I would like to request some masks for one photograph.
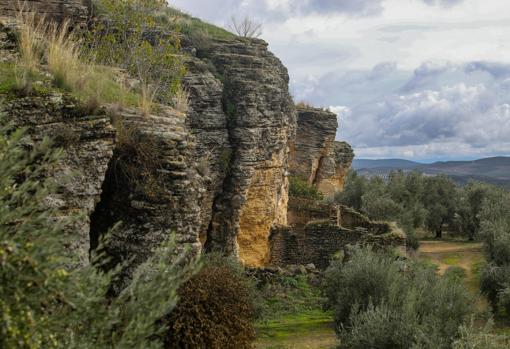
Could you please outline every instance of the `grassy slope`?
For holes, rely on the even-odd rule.
[[[236,36],[232,33],[224,29],[201,20],[172,7],[169,7],[166,11],[166,15],[171,19],[175,20],[178,24],[183,34],[188,35],[192,34],[194,32],[204,32],[209,34],[212,38],[217,39],[222,39],[226,40],[230,39],[234,39]]]

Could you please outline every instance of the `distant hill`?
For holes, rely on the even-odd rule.
[[[354,159],[353,164],[353,169],[357,170],[360,169],[388,168],[396,168],[401,169],[414,168],[422,164],[420,163],[402,159],[380,159],[376,160],[362,159]]]
[[[505,187],[510,188],[510,157],[493,157],[470,161],[454,161],[438,162],[430,164],[424,164],[402,159],[390,159],[372,160],[358,159],[354,160],[353,167],[360,175],[369,176],[379,176],[386,177],[391,171],[402,170],[407,172],[416,170],[422,173],[431,175],[444,174],[449,176],[457,182],[463,184],[473,180],[485,182]]]

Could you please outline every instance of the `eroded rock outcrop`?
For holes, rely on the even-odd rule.
[[[115,123],[117,134],[114,152],[109,164],[100,201],[91,217],[90,237],[92,248],[97,247],[100,238],[119,222],[123,223],[112,232],[112,237],[106,245],[107,253],[113,258],[112,263],[128,263],[124,272],[129,276],[131,270],[149,257],[154,249],[167,239],[170,234],[175,234],[178,246],[191,246],[195,253],[199,253],[201,248],[198,237],[199,205],[200,178],[196,173],[193,155],[193,138],[186,128],[186,116],[170,108],[161,106],[156,115],[145,115],[136,109],[123,109],[116,112]]]
[[[338,123],[336,114],[324,109],[305,106],[298,106],[298,113],[297,132],[295,141],[291,146],[290,169],[291,174],[299,177],[306,181],[311,185],[315,186],[328,197],[332,197],[338,191],[343,190],[344,181],[347,173],[351,166],[354,154],[349,144],[335,141],[338,127]]]
[[[338,125],[335,114],[320,109],[300,108],[298,123],[296,109],[288,91],[289,78],[286,68],[268,49],[264,40],[233,38],[226,40],[212,39],[200,54],[186,41],[188,75],[183,79],[190,96],[188,113],[183,114],[162,106],[156,115],[143,116],[137,109],[121,109],[111,113],[116,118],[111,119],[103,113],[85,116],[102,122],[89,138],[101,140],[108,135],[108,150],[90,149],[84,146],[75,151],[90,152],[76,155],[74,166],[84,173],[93,165],[93,176],[84,179],[81,185],[94,188],[85,199],[79,200],[70,195],[63,200],[72,201],[75,209],[85,208],[86,218],[74,243],[84,262],[90,246],[96,248],[102,236],[120,220],[124,224],[114,232],[106,248],[115,263],[131,259],[128,270],[148,257],[154,247],[174,231],[180,245],[189,244],[198,252],[201,248],[199,237],[206,250],[238,256],[246,265],[258,267],[269,263],[270,253],[269,235],[274,226],[286,226],[288,216],[288,171],[305,179],[329,195],[342,188],[345,174],[352,160],[352,150],[348,144],[334,141]],[[78,1],[30,1],[33,9],[40,9],[54,19],[83,18]],[[59,115],[64,118],[70,117],[67,127],[76,128],[80,125],[75,115],[80,106],[69,107],[65,102]],[[11,108],[8,114],[31,114],[30,106]],[[4,7],[3,13],[13,14],[4,6],[11,1],[0,0]],[[65,151],[74,154],[71,146],[65,145]],[[51,114],[38,106],[39,113]],[[82,135],[85,130],[74,131]],[[39,127],[34,120],[33,127]]]
[[[39,142],[44,137],[54,138],[57,146],[63,147],[63,155],[53,172],[48,175],[54,178],[59,185],[59,191],[49,198],[47,204],[59,212],[59,217],[74,216],[79,212],[84,217],[63,229],[67,235],[68,247],[78,264],[87,264],[89,259],[89,232],[90,216],[99,201],[107,167],[113,152],[115,133],[109,118],[104,112],[96,113],[88,113],[81,108],[79,103],[68,95],[56,92],[49,93],[20,98],[6,98],[0,95],[0,109],[14,125],[26,128],[32,142]]]
[[[7,17],[15,17],[16,13],[19,12],[20,4],[27,11],[35,13],[38,18],[60,22],[65,19],[70,20],[73,25],[81,25],[86,22],[88,15],[87,0],[26,0],[22,1],[14,0],[0,0],[0,16]]]
[[[268,262],[269,254],[268,238],[272,225],[286,223],[288,182],[287,178],[288,146],[295,133],[295,109],[288,90],[288,74],[286,69],[276,57],[267,50],[267,42],[255,39],[234,39],[213,42],[206,52],[208,65],[195,59],[190,64],[190,73],[186,81],[191,94],[190,127],[197,140],[197,157],[203,161],[208,181],[202,207],[202,235],[207,237],[205,245],[208,250],[217,250],[237,256],[247,265],[260,266]]]

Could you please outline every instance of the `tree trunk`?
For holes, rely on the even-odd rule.
[[[441,239],[442,237],[442,229],[440,228],[436,230],[436,239]]]

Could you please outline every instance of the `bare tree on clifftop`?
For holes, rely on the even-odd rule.
[[[233,16],[231,18],[231,29],[238,35],[242,37],[255,38],[259,38],[262,34],[262,24],[254,21],[247,16],[242,19],[238,19]]]

